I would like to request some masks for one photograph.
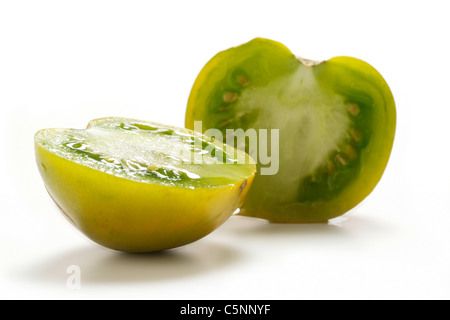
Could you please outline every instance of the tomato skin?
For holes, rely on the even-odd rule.
[[[366,62],[352,57],[336,57],[326,61],[311,65],[315,80],[320,88],[327,92],[333,92],[347,102],[358,102],[363,109],[365,115],[356,118],[362,135],[368,139],[358,152],[358,167],[355,171],[355,178],[347,184],[333,197],[311,201],[296,200],[290,201],[276,201],[277,197],[282,197],[282,193],[277,194],[277,189],[282,190],[282,182],[258,174],[242,208],[240,214],[282,223],[308,223],[323,222],[346,213],[364,200],[373,190],[380,180],[388,163],[394,141],[396,126],[396,111],[394,99],[391,90],[379,72]],[[275,41],[264,39],[254,39],[248,43],[219,53],[210,61],[200,73],[194,85],[189,98],[186,116],[186,127],[191,128],[194,121],[203,121],[206,129],[214,127],[218,122],[223,121],[210,106],[214,92],[224,87],[228,83],[222,80],[227,73],[233,73],[232,69],[238,66],[249,73],[257,65],[269,72],[262,72],[260,77],[250,77],[250,84],[261,88],[271,80],[278,81],[285,74],[289,74],[300,62],[286,47]],[[252,128],[252,123],[234,121],[226,127],[236,129],[241,128],[245,130]],[[268,197],[264,196],[269,187],[275,193]],[[280,154],[280,167],[283,166],[283,154]],[[251,83],[254,78],[258,79],[258,83]],[[267,64],[273,67],[266,68]],[[267,129],[271,128],[270,123]]]

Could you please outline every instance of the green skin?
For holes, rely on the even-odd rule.
[[[200,73],[193,87],[189,98],[186,116],[186,128],[194,129],[194,121],[203,121],[202,129],[218,128],[225,134],[227,129],[279,129],[279,172],[274,175],[257,174],[240,214],[282,223],[308,223],[323,222],[346,213],[369,195],[380,180],[388,162],[395,136],[396,116],[395,104],[391,91],[382,76],[370,65],[358,59],[347,57],[337,57],[320,63],[298,58],[283,45],[271,40],[257,38],[243,45],[219,53],[209,61]],[[258,172],[262,168],[258,160]]]

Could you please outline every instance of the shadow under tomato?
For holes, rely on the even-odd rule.
[[[272,223],[265,220],[236,215],[224,224],[217,232],[217,236],[228,239],[232,239],[235,243],[245,243],[257,248],[264,248],[271,247],[277,250],[291,250],[293,246],[297,249],[304,248],[324,249],[332,247],[341,248],[357,248],[370,246],[374,243],[383,243],[397,232],[390,224],[386,224],[383,220],[377,220],[375,216],[370,216],[361,212],[352,212],[324,223],[304,224],[294,224]]]
[[[187,246],[161,252],[142,254],[132,254],[113,251],[94,244],[64,254],[51,259],[34,268],[31,277],[44,281],[51,281],[58,282],[64,285],[70,275],[67,271],[68,266],[75,266],[79,267],[82,284],[109,283],[152,282],[185,277],[206,272],[225,267],[236,262],[240,257],[239,253],[234,249],[221,244],[205,240],[201,240]]]
[[[275,223],[262,219],[236,215],[228,221],[222,229],[226,229],[230,232],[232,232],[244,237],[253,237],[257,236],[268,237],[284,237],[292,235],[303,237],[314,236],[328,236],[332,237],[345,236],[346,230],[345,225],[348,224],[349,217],[341,217],[321,223],[308,223],[304,224],[298,223]]]

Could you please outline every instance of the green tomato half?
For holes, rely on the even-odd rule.
[[[257,38],[245,44],[219,53],[209,61],[197,77],[189,97],[185,125],[193,130],[195,121],[202,121],[203,131],[213,128],[219,129],[227,139],[240,128],[248,139],[250,130],[278,134],[279,140],[271,143],[266,149],[278,152],[278,170],[271,174],[262,174],[265,164],[261,159],[261,139],[256,147],[247,143],[240,147],[257,160],[258,172],[240,214],[267,219],[274,222],[295,223],[323,222],[346,213],[369,195],[380,180],[388,162],[393,145],[396,125],[396,111],[393,96],[385,80],[372,66],[358,59],[349,57],[338,57],[320,62],[299,58],[283,45],[271,40]]]
[[[106,118],[91,121],[87,129],[47,129],[39,131],[35,136],[35,145],[37,165],[49,194],[70,222],[88,237],[103,246],[116,250],[130,252],[146,252],[159,251],[185,245],[206,236],[226,221],[241,205],[253,180],[256,168],[254,161],[246,154],[190,130],[138,120],[119,118]]]

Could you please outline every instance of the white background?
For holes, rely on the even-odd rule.
[[[448,37],[450,26],[446,1],[220,1],[61,1],[0,1],[0,116],[1,122],[0,299],[372,299],[450,299],[450,150],[449,56]],[[385,77],[395,96],[398,114],[397,135],[391,160],[383,178],[373,193],[355,209],[326,225],[276,225],[260,220],[234,216],[215,232],[193,244],[161,254],[127,255],[104,249],[84,237],[63,218],[48,197],[34,162],[33,134],[40,129],[51,127],[83,128],[90,119],[107,116],[125,116],[183,126],[186,103],[194,80],[205,63],[217,52],[248,41],[255,37],[265,37],[282,42],[299,56],[319,60],[344,55],[357,57],[370,63]],[[82,272],[81,290],[69,290],[66,285],[69,265],[78,265]]]

